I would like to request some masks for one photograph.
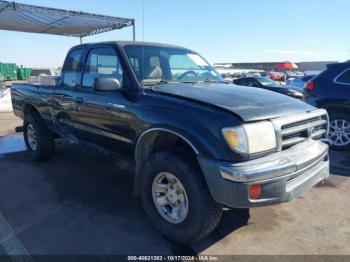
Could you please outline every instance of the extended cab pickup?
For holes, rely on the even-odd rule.
[[[181,243],[192,243],[210,233],[220,221],[223,207],[248,208],[286,202],[298,196],[329,176],[328,145],[321,141],[329,129],[327,112],[292,98],[265,90],[238,86],[226,83],[204,58],[195,52],[184,48],[160,44],[135,42],[106,42],[102,43],[78,45],[70,50],[65,61],[59,83],[55,86],[15,84],[11,87],[14,113],[23,119],[24,138],[29,152],[35,160],[46,160],[54,154],[55,139],[60,138],[84,144],[93,145],[135,162],[134,194],[140,196],[145,210],[155,227],[168,238]]]

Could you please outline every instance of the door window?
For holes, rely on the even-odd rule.
[[[63,78],[63,85],[66,86],[71,87],[75,87],[77,84],[80,74],[78,71],[80,67],[81,57],[82,57],[83,49],[77,49],[70,52],[67,57],[65,63]]]
[[[134,57],[129,57],[129,61],[131,65],[132,66],[135,73],[138,79],[139,77],[140,79],[141,73],[140,62],[138,58]]]
[[[90,51],[88,56],[86,62],[83,75],[82,86],[85,88],[91,88],[93,85],[96,78],[105,76],[110,77],[117,78],[122,86],[123,72],[120,62],[117,55],[113,49],[109,48],[95,48]]]

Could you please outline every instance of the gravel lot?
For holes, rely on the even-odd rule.
[[[145,216],[139,201],[131,196],[133,177],[133,165],[76,145],[59,144],[54,159],[44,163],[33,163],[23,151],[0,155],[0,255],[7,253],[27,255],[90,255],[118,254],[127,255],[155,254],[174,255],[184,254],[189,255],[201,254],[220,255],[264,254],[271,255],[318,255],[325,254],[350,255],[350,181],[348,165],[350,161],[350,152],[332,153],[330,158],[338,167],[327,182],[314,188],[303,196],[289,203],[276,206],[246,210],[226,210],[220,226],[209,237],[192,246],[180,246],[168,241],[155,231]],[[9,115],[0,114],[0,136],[3,136],[21,122]],[[8,136],[0,138],[0,148],[10,140]],[[21,144],[21,134],[9,137]]]

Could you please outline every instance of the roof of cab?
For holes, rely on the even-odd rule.
[[[116,45],[123,46],[127,45],[144,46],[152,46],[170,48],[175,48],[180,49],[189,50],[189,49],[182,47],[174,45],[167,44],[161,43],[150,42],[136,41],[104,41],[106,42],[87,43],[79,45],[77,45],[71,48],[73,49],[81,47],[100,45],[102,44],[109,45]]]

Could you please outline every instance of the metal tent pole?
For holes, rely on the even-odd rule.
[[[136,41],[136,36],[135,23],[135,19],[132,20],[133,32],[133,41]]]

